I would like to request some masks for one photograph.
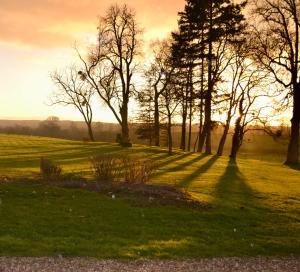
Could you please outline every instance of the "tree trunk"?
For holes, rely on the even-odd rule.
[[[204,52],[204,48],[205,47],[201,46],[201,82],[200,101],[200,123],[198,139],[199,139],[197,152],[201,153],[202,152],[205,140],[205,135],[203,132],[203,115],[204,97],[204,59],[205,61]],[[202,28],[201,41],[202,43],[204,40],[204,28]]]
[[[192,108],[192,103],[190,100],[189,111],[189,127],[188,142],[188,150],[190,153],[191,149],[191,145],[192,129],[192,119],[193,115]]]
[[[132,145],[130,141],[129,134],[129,129],[127,120],[125,123],[123,120],[122,127],[121,144],[124,147],[131,147]]]
[[[210,13],[209,18],[210,22],[209,23],[209,37],[208,68],[208,91],[206,95],[205,104],[205,128],[206,140],[205,145],[206,143],[205,152],[207,154],[211,154],[211,112],[212,94],[213,90],[212,73],[212,59],[213,57],[212,52],[213,54],[212,36],[213,26],[212,28],[213,5],[211,0],[210,2]]]
[[[231,159],[236,160],[237,154],[240,148],[242,139],[243,139],[243,133],[242,128],[240,123],[242,118],[240,116],[236,121],[235,125],[234,132],[232,140],[232,144],[230,158],[233,158]]]
[[[93,133],[92,124],[91,123],[87,123],[89,137],[90,139],[90,141],[94,142],[95,141]]]
[[[154,130],[155,142],[155,146],[160,146],[160,130],[159,113],[159,105],[158,96],[159,95],[155,94],[154,103],[155,103],[154,114]]]
[[[171,115],[168,115],[168,152],[170,156],[172,153],[173,140],[172,139],[172,124]]]
[[[121,112],[122,121],[121,128],[121,145],[124,147],[131,147],[132,145],[130,141],[129,134],[128,116],[128,102],[127,104],[126,101],[123,104],[123,106]]]
[[[227,137],[230,126],[230,120],[227,120],[226,124],[225,125],[223,133],[221,138],[220,141],[218,148],[217,154],[218,156],[222,156]]]
[[[181,140],[180,149],[185,150],[186,148],[186,125],[187,115],[187,111],[185,103],[185,100],[183,104],[182,107],[183,105],[182,120],[182,125],[181,136]]]
[[[205,120],[203,133],[205,136],[205,153],[207,154],[211,154],[211,97],[212,99],[210,90],[209,92],[208,90],[207,97],[205,103]]]
[[[197,151],[201,153],[203,149],[206,138],[205,128],[205,124],[203,127],[203,129],[200,135],[199,140],[198,150]]]
[[[300,84],[299,82],[294,90],[294,98],[293,113],[293,117],[291,121],[291,133],[290,140],[288,148],[286,164],[290,165],[299,164],[299,134],[300,114]]]
[[[203,148],[204,142],[204,141],[202,138],[201,140],[203,128],[203,100],[201,97],[200,101],[200,105],[199,106],[200,110],[200,114],[199,118],[200,116],[199,125],[199,129],[196,141],[195,140],[195,144],[194,151],[196,151],[196,146],[198,141],[198,143],[197,152],[201,153]],[[202,142],[202,146],[201,144]]]

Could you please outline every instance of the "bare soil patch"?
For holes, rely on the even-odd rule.
[[[126,196],[132,196],[136,197],[136,204],[140,205],[142,204],[144,205],[153,204],[170,205],[183,206],[191,208],[205,208],[207,209],[212,208],[212,205],[204,202],[200,202],[194,199],[190,193],[174,186],[169,186],[139,183],[122,182],[104,183],[89,182],[84,180],[78,181],[70,180],[66,180],[61,182],[49,183],[47,184],[54,184],[54,185],[66,188],[78,188],[85,189],[108,195],[112,197],[122,196],[126,198]],[[142,202],[137,200],[143,200]]]

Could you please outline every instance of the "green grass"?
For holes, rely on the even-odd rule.
[[[54,160],[62,166],[65,172],[75,171],[91,179],[89,157],[98,152],[130,152],[144,156],[150,156],[158,162],[160,167],[154,178],[152,183],[176,185],[188,191],[198,200],[212,204],[214,209],[196,210],[171,206],[145,205],[139,197],[132,199],[117,196],[115,200],[107,196],[82,190],[65,189],[36,184],[13,183],[0,185],[0,255],[19,256],[50,256],[60,254],[70,256],[94,256],[100,258],[192,258],[222,256],[253,256],[262,255],[273,256],[300,255],[300,171],[283,166],[281,162],[245,158],[233,163],[226,157],[206,156],[176,151],[173,156],[168,156],[165,150],[140,146],[125,150],[115,145],[103,143],[84,143],[45,138],[5,135],[0,135],[0,174],[18,178],[35,176],[38,172],[40,156],[46,156]]]

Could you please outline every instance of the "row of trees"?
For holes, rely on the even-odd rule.
[[[179,13],[178,30],[171,35],[169,39],[152,43],[152,55],[148,54],[146,63],[143,67],[139,64],[142,60],[141,31],[136,21],[136,14],[127,6],[112,6],[107,12],[105,16],[100,18],[96,43],[90,47],[85,57],[77,50],[81,66],[72,68],[63,73],[55,73],[51,76],[60,89],[53,97],[53,103],[74,104],[84,117],[93,140],[91,127],[92,117],[91,99],[96,93],[112,112],[121,127],[121,145],[130,146],[128,123],[129,121],[128,110],[130,99],[135,98],[139,103],[138,119],[143,125],[142,133],[154,139],[154,144],[159,147],[162,126],[166,124],[168,139],[169,152],[172,153],[172,122],[180,120],[182,126],[181,149],[190,150],[194,147],[197,151],[211,154],[211,131],[215,124],[214,116],[223,116],[224,129],[217,152],[221,156],[231,126],[234,122],[234,130],[232,140],[231,157],[235,158],[242,143],[245,133],[251,128],[250,124],[266,124],[266,113],[270,113],[268,107],[276,108],[275,97],[293,108],[291,135],[286,163],[298,163],[300,108],[300,90],[298,70],[299,60],[299,0],[270,0],[252,1],[248,7],[255,16],[255,25],[246,20],[243,12],[247,2],[237,4],[229,0],[187,0],[184,11]],[[199,122],[199,133],[196,144],[191,142],[192,122]]]

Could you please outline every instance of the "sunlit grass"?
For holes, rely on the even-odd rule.
[[[42,185],[25,185],[20,183],[0,184],[0,255],[16,255],[39,256],[52,255],[93,256],[101,258],[136,258],[145,257],[158,258],[222,256],[287,255],[300,253],[300,172],[282,165],[281,161],[270,160],[240,159],[235,164],[226,157],[207,156],[177,151],[171,157],[162,149],[136,146],[132,149],[121,149],[118,145],[103,143],[86,143],[24,136],[0,135],[0,174],[15,177],[33,176],[39,172],[39,158],[45,155],[60,164],[66,172],[76,171],[92,179],[89,161],[90,156],[99,152],[126,152],[152,157],[159,166],[152,183],[174,185],[188,191],[199,201],[209,202],[214,208],[199,210],[167,206],[151,205],[142,205],[140,198],[130,199],[117,196],[116,201],[107,196],[82,190],[61,189]]]

